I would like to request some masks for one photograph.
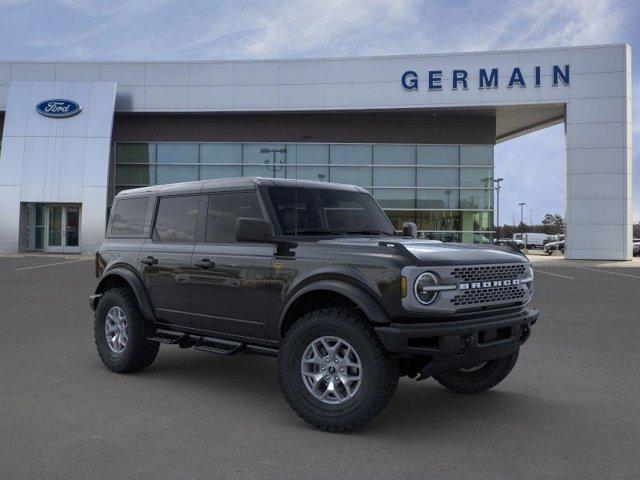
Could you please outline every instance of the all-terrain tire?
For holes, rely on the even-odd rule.
[[[493,388],[507,377],[515,365],[518,357],[518,350],[513,353],[488,362],[478,370],[472,371],[453,370],[439,373],[433,375],[434,379],[443,386],[456,393],[465,394],[477,394]]]
[[[389,402],[397,388],[399,376],[398,362],[389,357],[368,322],[351,308],[328,308],[311,312],[300,318],[287,332],[282,342],[278,359],[278,370],[279,380],[283,394],[293,410],[304,420],[315,427],[329,432],[342,432],[356,428],[377,415]],[[302,358],[308,346],[321,337],[337,337],[349,343],[356,351],[362,364],[361,382],[351,398],[339,404],[327,404],[315,397],[305,385],[301,371]]]
[[[106,291],[99,301],[94,318],[94,338],[98,353],[104,365],[110,370],[116,373],[124,373],[138,371],[150,365],[156,358],[159,348],[159,342],[148,340],[154,331],[153,323],[146,319],[140,310],[134,293],[129,288],[114,288]],[[108,345],[105,330],[105,325],[107,314],[114,307],[120,307],[126,316],[127,326],[127,344],[121,352],[114,352]]]

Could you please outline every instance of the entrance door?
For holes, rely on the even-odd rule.
[[[47,240],[46,251],[51,252],[63,252],[64,250],[63,240],[64,236],[63,221],[63,206],[47,206]]]
[[[44,251],[54,253],[80,253],[79,240],[79,223],[80,219],[79,206],[55,205],[37,205],[36,211],[44,211],[45,222],[44,229]],[[39,248],[38,235],[38,225],[36,225],[36,232],[35,247]]]

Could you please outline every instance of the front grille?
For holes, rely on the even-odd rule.
[[[509,286],[502,286],[486,288],[475,290],[466,290],[462,293],[456,295],[451,299],[451,303],[456,306],[475,305],[473,304],[490,303],[503,302],[511,300],[515,301],[523,299],[525,292],[522,287],[515,285]]]
[[[524,264],[508,264],[504,265],[478,266],[459,267],[452,269],[451,276],[462,282],[477,282],[499,280],[506,280],[520,278],[525,272],[526,268]]]

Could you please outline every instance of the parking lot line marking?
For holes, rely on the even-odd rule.
[[[92,259],[80,259],[78,260],[74,260],[62,262],[40,265],[25,267],[15,269],[14,271],[19,271],[32,269],[41,268],[59,265],[73,263],[81,262],[85,261],[89,261]]]
[[[615,275],[640,279],[640,276],[622,273],[618,272],[614,272],[598,269],[585,267],[581,267],[581,269],[585,270],[598,272],[610,274]]]
[[[553,273],[536,269],[533,270],[537,273],[547,274],[548,275],[560,277],[562,278],[574,280],[575,278],[570,276],[560,275],[562,274]]]

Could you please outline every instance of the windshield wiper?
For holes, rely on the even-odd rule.
[[[292,231],[290,230],[286,232],[286,234],[293,235],[338,235],[345,232],[333,231],[335,230],[319,229],[303,229],[305,230]]]
[[[353,234],[372,235],[391,235],[388,233],[383,231],[377,230],[375,230],[371,229],[373,230],[368,230],[348,231],[345,233],[349,234]]]

